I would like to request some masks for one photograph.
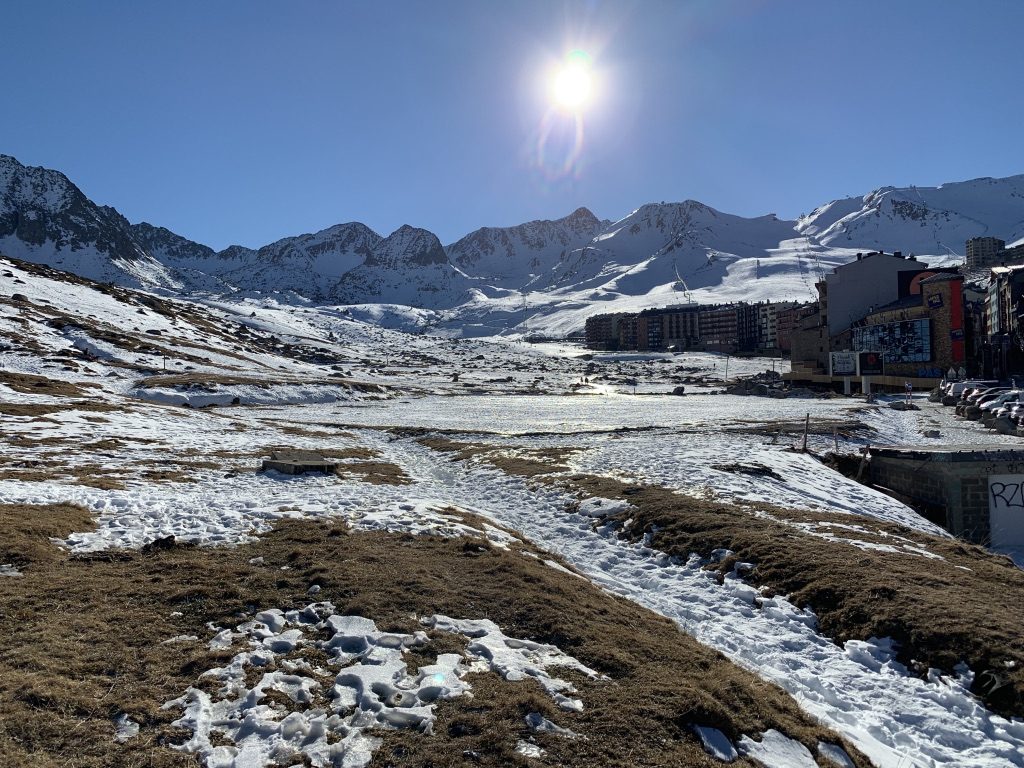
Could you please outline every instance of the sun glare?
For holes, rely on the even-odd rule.
[[[590,99],[592,91],[592,79],[589,69],[589,58],[582,50],[569,53],[566,62],[554,76],[551,84],[554,101],[560,106],[572,110],[578,110]]]

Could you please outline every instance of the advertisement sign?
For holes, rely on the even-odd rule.
[[[928,307],[933,308],[940,308],[943,306],[944,302],[942,294],[938,293],[928,295],[927,299],[927,303]]]
[[[852,377],[857,375],[857,353],[848,351],[830,352],[830,375],[837,377]]]
[[[884,374],[882,354],[878,352],[861,352],[859,355],[859,367],[861,376],[880,376]]]
[[[951,340],[956,341],[964,341],[964,329],[954,329],[950,331],[950,336]]]

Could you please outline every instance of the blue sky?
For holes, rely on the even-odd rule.
[[[564,216],[582,204],[612,220],[649,201],[696,199],[732,214],[794,217],[826,201],[888,185],[933,185],[947,181],[1024,173],[1024,103],[1019,96],[1024,67],[1024,3],[1017,0],[897,0],[858,2],[807,0],[644,0],[640,2],[451,0],[388,2],[221,0],[214,2],[57,2],[6,3],[0,44],[0,152],[64,172],[94,200],[218,248],[237,242],[251,247],[345,221],[361,221],[385,235],[406,222],[432,230],[447,244],[477,227]],[[553,68],[575,47],[590,54],[595,96],[581,112],[581,134],[569,114],[552,108],[548,86]]]

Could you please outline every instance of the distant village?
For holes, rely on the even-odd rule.
[[[830,385],[859,376],[871,376],[873,385],[930,387],[951,374],[999,379],[1024,372],[1024,304],[1019,304],[1024,288],[1024,244],[1009,248],[996,237],[977,237],[967,241],[965,262],[959,267],[932,268],[898,251],[858,253],[853,261],[835,268],[814,285],[819,298],[813,302],[766,302],[705,305],[690,303],[638,312],[596,315],[586,320],[586,345],[597,350],[675,351],[698,350],[740,354],[789,355],[792,365],[787,380]]]

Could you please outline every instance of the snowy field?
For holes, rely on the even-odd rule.
[[[78,503],[95,514],[97,529],[73,532],[62,544],[77,553],[139,547],[165,536],[209,546],[231,546],[259,537],[284,518],[338,519],[356,530],[485,537],[499,548],[521,539],[557,556],[591,582],[674,621],[680,629],[786,691],[813,718],[840,734],[879,767],[1024,766],[1024,722],[989,712],[968,690],[973,670],[917,676],[897,662],[887,637],[836,643],[820,634],[816,616],[779,595],[765,596],[734,573],[720,582],[699,557],[672,558],[642,542],[630,542],[601,519],[625,507],[617,500],[579,497],[563,484],[538,484],[485,461],[459,460],[423,444],[423,435],[442,435],[510,458],[557,454],[564,465],[553,476],[598,475],[740,505],[755,519],[770,505],[809,513],[796,527],[847,552],[870,550],[917,558],[923,571],[940,555],[899,536],[885,537],[870,526],[876,521],[942,537],[948,535],[901,503],[826,468],[812,455],[792,451],[805,417],[818,427],[808,442],[813,452],[929,442],[965,445],[1017,445],[1017,438],[996,435],[952,418],[951,410],[920,400],[921,411],[900,412],[854,399],[765,399],[712,394],[725,375],[726,358],[715,355],[589,355],[578,347],[444,339],[399,334],[341,315],[244,302],[214,306],[204,322],[158,315],[138,332],[160,340],[160,349],[139,349],[94,323],[75,328],[50,321],[43,299],[130,329],[147,309],[90,289],[20,273],[33,307],[0,304],[0,324],[12,340],[0,352],[4,453],[0,505]],[[701,735],[708,752],[721,758],[745,754],[769,767],[815,765],[809,751],[770,730],[731,743],[719,733]],[[275,446],[335,452],[343,471],[338,477],[252,472]],[[231,764],[209,742],[209,719],[218,706],[194,692],[179,702],[210,765]],[[771,370],[779,361],[730,358],[729,378]],[[240,322],[254,335],[225,335],[213,344],[205,324]],[[33,392],[32,378],[39,375],[77,389]],[[355,736],[350,765],[364,765],[373,750]],[[460,672],[443,661],[437,673],[460,692]],[[258,766],[268,754],[264,746],[249,740],[243,750]],[[167,356],[170,370],[188,377],[159,380]],[[832,765],[850,764],[841,749],[834,747]],[[12,565],[0,562],[0,577],[18,578]],[[688,376],[686,396],[667,394]],[[371,482],[380,472],[392,472],[391,482]],[[293,616],[274,631],[302,624]],[[252,626],[237,630],[263,642]],[[453,510],[483,522],[468,525]],[[107,478],[107,487],[81,479]]]

